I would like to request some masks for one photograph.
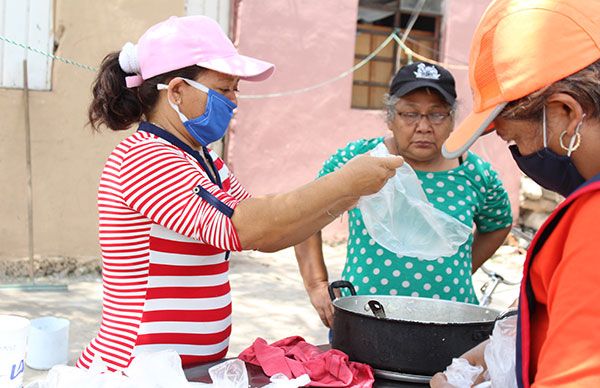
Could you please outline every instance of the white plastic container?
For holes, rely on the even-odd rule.
[[[23,376],[25,369],[24,359],[26,354],[27,338],[30,322],[27,318],[11,315],[0,315],[0,387],[7,388],[22,388]]]
[[[69,338],[69,329],[70,323],[68,319],[49,316],[31,320],[31,325],[29,329],[28,348],[26,363],[30,368],[41,370],[46,370],[51,368],[56,365],[67,364],[68,360]]]

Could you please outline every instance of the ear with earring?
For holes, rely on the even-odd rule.
[[[580,133],[581,127],[585,118],[586,114],[584,113],[580,122],[576,126],[574,135],[571,138],[567,147],[564,143],[564,138],[568,131],[563,130],[561,134],[559,139],[561,148],[567,151],[567,156],[571,156],[572,152],[578,149],[581,143],[581,135]]]

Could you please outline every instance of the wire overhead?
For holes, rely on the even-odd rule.
[[[388,35],[386,39],[365,58],[347,70],[331,78],[306,87],[290,90],[263,94],[249,95],[241,95],[237,98],[244,99],[260,99],[289,96],[303,93],[317,89],[342,79],[353,73],[368,63],[380,53],[391,41],[395,41],[399,47],[410,59],[415,58],[451,69],[460,70],[467,70],[468,66],[464,64],[455,64],[436,61],[423,55],[417,53],[408,47],[405,42],[408,39],[412,41],[408,36],[410,30],[406,30],[401,38],[395,30]],[[90,71],[97,72],[98,68],[77,62],[77,61],[52,54],[25,44],[17,42],[0,34],[0,40],[5,42],[48,57],[54,60],[58,61]],[[414,12],[411,16],[411,28],[418,16],[418,12]]]

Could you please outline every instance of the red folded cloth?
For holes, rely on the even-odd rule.
[[[262,338],[256,339],[254,343],[237,357],[246,362],[260,366],[268,377],[278,373],[283,373],[289,378],[296,378],[304,374],[308,374],[311,380],[309,386],[328,387],[341,387],[368,388],[372,387],[374,380],[372,368],[368,365],[349,361],[348,356],[339,350],[332,349],[324,352],[317,347],[308,343],[302,338],[298,336],[293,336],[275,342],[270,345]]]

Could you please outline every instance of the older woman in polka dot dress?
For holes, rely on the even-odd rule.
[[[436,298],[471,303],[478,303],[471,280],[471,274],[489,258],[503,242],[512,224],[511,208],[507,194],[491,165],[470,151],[457,159],[449,160],[442,157],[441,147],[453,128],[456,93],[452,75],[440,66],[419,62],[404,67],[394,76],[386,102],[386,119],[393,136],[357,140],[340,149],[326,161],[318,176],[322,176],[338,169],[355,156],[367,153],[383,142],[390,154],[401,155],[415,170],[427,198],[434,206],[470,226],[474,226],[474,232],[454,255],[427,261],[394,253],[377,244],[366,229],[359,209],[349,210],[349,234],[346,264],[341,277],[353,283],[359,294],[400,295]],[[325,325],[331,326],[333,310],[327,291],[328,277],[323,257],[321,235],[318,233],[295,247],[301,273],[311,301]]]

